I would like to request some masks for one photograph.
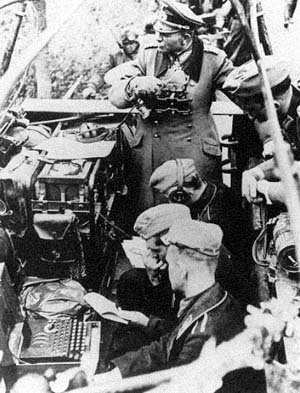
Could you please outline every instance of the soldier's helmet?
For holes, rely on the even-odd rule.
[[[139,42],[139,35],[137,31],[131,26],[123,28],[122,29],[120,33],[120,37],[119,42],[122,42],[120,43],[125,44],[129,42]]]

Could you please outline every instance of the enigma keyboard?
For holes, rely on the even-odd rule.
[[[100,322],[85,322],[72,318],[60,318],[53,320],[31,320],[28,322],[27,329],[23,329],[23,334],[24,338],[20,356],[20,359],[29,363],[62,362],[79,362],[83,353],[87,351],[91,351],[99,355],[100,347]]]

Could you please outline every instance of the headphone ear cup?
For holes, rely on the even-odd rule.
[[[191,196],[183,189],[184,179],[184,173],[182,164],[180,160],[181,159],[176,159],[177,177],[177,188],[173,191],[170,193],[169,197],[168,197],[170,201],[174,203],[185,204],[190,200]]]
[[[171,202],[175,203],[184,204],[188,203],[191,197],[184,189],[175,189],[177,190],[172,191],[169,196],[168,198],[170,201]]]

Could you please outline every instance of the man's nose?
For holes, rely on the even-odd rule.
[[[156,34],[156,39],[158,42],[162,42],[163,38],[161,34],[158,32]]]

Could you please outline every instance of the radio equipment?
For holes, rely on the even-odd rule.
[[[294,236],[293,235],[290,224],[290,218],[288,212],[283,212],[268,221],[254,242],[252,249],[253,260],[259,265],[265,267],[273,266],[277,269],[282,269],[289,274],[299,275],[300,271],[299,264],[296,257],[295,244]],[[273,260],[275,256],[275,263]],[[265,238],[267,234],[268,238]]]
[[[50,278],[54,277],[69,278],[80,280],[88,276],[96,267],[99,262],[100,248],[99,232],[97,228],[100,214],[105,215],[107,204],[112,203],[115,193],[117,179],[116,156],[116,143],[103,141],[89,144],[82,144],[71,139],[66,129],[66,137],[60,138],[56,137],[49,140],[53,154],[57,154],[62,142],[64,147],[72,146],[68,153],[71,158],[70,153],[73,147],[74,154],[95,154],[102,158],[78,158],[62,159],[62,153],[57,159],[49,158],[36,178],[35,191],[31,200],[33,226],[36,236],[34,257],[39,267],[38,275]],[[57,142],[58,150],[55,149],[55,142]]]
[[[19,270],[22,274],[48,278],[70,278],[81,281],[88,285],[94,285],[104,271],[104,265],[107,261],[103,254],[107,237],[106,230],[102,224],[111,214],[116,194],[124,195],[126,191],[124,176],[124,150],[127,145],[124,137],[121,133],[119,124],[109,112],[99,116],[88,115],[71,117],[72,121],[54,121],[55,128],[41,140],[35,141],[34,150],[23,150],[14,156],[0,174],[0,219],[3,226],[10,234],[19,266]],[[30,125],[25,131],[31,137],[34,125]],[[89,131],[97,130],[96,139]],[[93,118],[94,122],[86,121]]]
[[[75,213],[80,214],[84,213],[86,214],[90,212],[91,204],[97,202],[92,194],[94,192],[96,175],[100,165],[100,160],[96,160],[96,162],[83,160],[59,161],[50,164],[46,164],[37,178],[36,191],[36,199],[32,199],[32,206],[33,212],[40,212],[55,213],[62,212],[66,209],[70,209]]]
[[[273,231],[274,244],[276,253],[278,260],[278,265],[283,269],[290,273],[300,273],[299,264],[297,261],[295,246],[295,242],[292,230],[291,229],[290,218],[288,213],[281,213],[277,218]]]

